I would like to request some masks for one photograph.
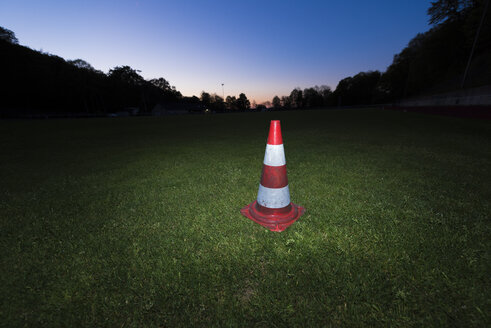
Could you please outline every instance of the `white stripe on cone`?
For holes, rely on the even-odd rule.
[[[290,203],[290,199],[289,186],[281,188],[269,188],[265,187],[260,184],[259,187],[257,199],[257,203],[262,206],[269,208],[282,208],[288,206]]]
[[[289,187],[288,185],[282,188],[271,188],[265,187],[260,184],[259,187],[257,199],[257,203],[262,206],[275,209],[280,208],[284,208],[290,204],[290,198]],[[263,164],[270,166],[281,166],[286,165],[286,162],[283,144],[275,145],[267,144],[266,147],[264,159]]]
[[[282,166],[286,164],[286,160],[285,157],[283,144],[277,145],[273,145],[267,144],[266,147],[265,155],[263,163],[266,165],[271,166]]]

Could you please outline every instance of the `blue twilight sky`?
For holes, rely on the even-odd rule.
[[[192,0],[158,1],[99,1],[1,0],[0,5],[0,25],[15,32],[20,44],[70,59],[82,58],[92,64],[95,68],[106,72],[114,66],[125,65],[141,70],[141,75],[146,79],[164,77],[186,96],[199,95],[202,90],[222,95],[222,82],[226,96],[243,92],[258,103],[271,99],[275,95],[288,95],[293,88],[327,84],[334,89],[340,79],[367,70],[385,70],[392,61],[394,55],[404,48],[413,36],[430,29],[426,12],[431,0],[382,0],[294,1],[282,0],[242,1],[224,0],[204,1]]]

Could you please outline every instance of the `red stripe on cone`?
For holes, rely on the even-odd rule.
[[[267,143],[271,145],[278,145],[283,144],[280,122],[279,120],[272,120],[270,124],[270,127],[268,139]]]
[[[277,215],[275,216],[287,214],[291,212],[292,210],[292,204],[289,204],[288,206],[281,208],[274,209],[262,206],[256,202],[255,208],[260,212],[267,215]]]
[[[286,165],[280,166],[271,166],[263,164],[263,168],[261,178],[261,185],[268,188],[282,188],[287,186],[288,184]]]

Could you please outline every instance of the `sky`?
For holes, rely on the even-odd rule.
[[[0,25],[15,32],[20,44],[68,59],[84,59],[97,69],[106,72],[116,66],[128,65],[138,70],[145,79],[164,77],[185,96],[200,95],[202,91],[224,95],[238,96],[242,91],[251,101],[255,100],[258,104],[271,99],[275,96],[289,95],[292,89],[326,85],[334,89],[340,80],[363,71],[374,70],[384,71],[391,63],[394,55],[402,50],[417,33],[430,29],[426,12],[431,0],[387,0],[291,1],[287,0],[237,1],[232,0],[118,1],[98,1],[2,0],[0,4]]]

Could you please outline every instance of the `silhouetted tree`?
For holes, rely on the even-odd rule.
[[[203,105],[208,106],[209,106],[211,102],[211,98],[210,94],[204,91],[202,91],[200,98]]]
[[[354,76],[345,78],[340,81],[339,82],[334,94],[338,101],[338,105],[351,105],[372,104],[375,98],[376,98],[377,86],[379,82],[381,74],[379,71],[370,71],[368,72],[361,72]]]
[[[322,103],[325,107],[326,106],[330,105],[330,100],[332,97],[332,93],[333,93],[330,87],[326,85],[321,85],[320,87],[316,86],[314,88],[322,98]]]
[[[240,93],[239,97],[236,102],[238,110],[244,111],[250,108],[250,101],[249,101],[244,93]]]
[[[292,108],[291,107],[291,103],[292,104],[291,100],[289,96],[282,96],[281,99],[281,103],[283,108],[288,109]]]
[[[316,88],[307,88],[303,90],[304,105],[305,107],[310,108],[319,107],[323,105],[323,97],[319,91],[318,92],[319,87],[314,87]]]
[[[300,88],[296,88],[292,90],[290,94],[290,100],[291,106],[298,109],[298,108],[302,108],[304,106],[303,99],[303,93],[301,89]]]
[[[175,86],[172,86],[171,88],[173,93],[176,98],[177,99],[181,99],[183,97],[180,91],[177,90]]]
[[[191,97],[183,97],[182,100],[184,103],[191,104],[198,104],[200,103],[200,99],[196,96],[194,95]]]
[[[223,112],[225,109],[225,104],[223,98],[222,98],[215,93],[211,95],[210,99],[211,103],[210,105],[213,110],[217,112]]]
[[[112,69],[108,72],[109,77],[115,80],[123,82],[132,85],[139,85],[143,84],[144,80],[142,76],[139,75],[137,70],[133,69],[129,66],[117,66]]]
[[[157,79],[152,79],[148,81],[150,83],[163,91],[168,91],[172,90],[170,85],[168,81],[165,79],[161,77]]]
[[[458,19],[463,11],[471,6],[476,4],[477,1],[469,0],[438,0],[431,3],[431,7],[427,10],[427,14],[431,17],[429,20],[430,24],[437,24],[442,22],[447,19],[451,20]]]
[[[96,71],[92,65],[86,61],[81,59],[77,59],[73,60],[67,60],[67,63],[74,65],[74,66],[79,68],[84,69],[91,71]]]
[[[0,40],[2,40],[13,44],[17,44],[19,43],[17,38],[16,37],[14,32],[10,30],[0,26]]]
[[[236,111],[238,109],[237,104],[237,100],[235,96],[227,96],[226,99],[226,106],[229,111]]]
[[[272,100],[272,104],[274,109],[280,109],[281,107],[281,102],[280,98],[276,95]]]

